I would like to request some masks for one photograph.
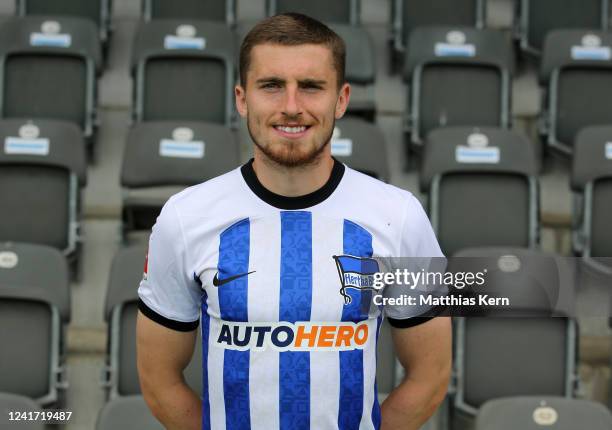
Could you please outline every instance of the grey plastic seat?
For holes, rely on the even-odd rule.
[[[141,394],[136,362],[136,319],[138,311],[138,287],[142,278],[146,252],[146,247],[138,245],[121,249],[114,257],[110,273],[104,311],[104,318],[108,322],[109,338],[109,347],[105,372],[104,385],[108,390],[110,400],[121,397]],[[196,342],[193,359],[184,372],[186,380],[196,393],[202,394],[202,346],[198,329],[198,338]]]
[[[545,41],[540,72],[540,81],[547,91],[545,110],[543,114],[544,123],[541,131],[550,147],[567,155],[571,155],[576,135],[582,128],[592,125],[601,125],[610,123],[609,113],[612,108],[612,34],[599,31],[577,30],[558,30],[549,33]]]
[[[89,1],[75,0],[52,1],[44,0],[16,0],[17,4],[16,8],[18,16],[44,15],[42,16],[71,16],[89,19],[96,24],[99,30],[100,39],[102,43],[107,43],[110,34],[111,4],[112,0],[87,0]]]
[[[0,213],[0,241],[14,241],[36,243],[51,246],[60,250],[69,258],[76,257],[79,243],[80,190],[86,183],[85,146],[81,132],[75,125],[63,121],[10,119],[0,121],[0,142],[5,142],[0,149],[0,199],[3,203],[3,209]]]
[[[463,248],[477,246],[500,246],[535,247],[538,242],[539,219],[538,214],[538,167],[533,146],[525,137],[510,130],[495,128],[448,127],[432,131],[425,142],[420,177],[420,187],[428,196],[430,218],[443,252],[448,256]]]
[[[460,26],[480,28],[484,27],[486,12],[486,1],[480,0],[432,0],[425,2],[418,0],[391,0],[391,32],[390,41],[394,60],[393,69],[404,54],[412,30],[418,27],[429,26]]]
[[[1,242],[0,247],[0,343],[5,346],[0,350],[0,392],[7,392],[29,397],[42,406],[53,405],[58,401],[59,390],[66,388],[65,371],[62,355],[64,348],[63,328],[70,320],[70,296],[67,264],[61,253],[53,248],[39,245]]]
[[[96,426],[96,430],[115,430],[120,429],[143,430],[163,430],[164,428],[155,418],[151,413],[142,396],[134,395],[114,399],[105,404],[99,413]]]
[[[465,268],[463,261],[466,257],[481,270],[487,270],[485,289],[488,294],[492,290],[510,298],[511,308],[487,309],[487,317],[477,316],[456,319],[455,328],[455,366],[456,382],[453,406],[455,423],[472,422],[480,408],[489,400],[510,396],[533,395],[574,397],[577,386],[576,354],[577,330],[574,320],[563,316],[564,312],[551,311],[551,306],[569,288],[575,288],[562,267],[563,263],[554,256],[527,249],[497,248],[476,248],[459,251],[449,263],[451,270]]]
[[[180,189],[203,182],[238,167],[240,163],[240,150],[238,141],[233,131],[226,127],[218,124],[189,122],[148,122],[137,124],[131,129],[127,137],[121,174],[121,184],[123,188],[123,220],[125,233],[140,230],[150,231],[163,205],[170,195]]]
[[[331,141],[331,148],[332,154],[337,160],[346,164],[350,167],[383,181],[388,182],[390,178],[385,138],[382,132],[378,126],[362,119],[348,116],[337,121]]]
[[[88,141],[93,141],[96,115],[96,74],[101,64],[101,54],[96,25],[87,19],[79,18],[30,16],[23,18],[14,18],[7,21],[0,29],[0,118],[27,118],[54,119],[72,122],[80,127]]]
[[[233,31],[223,23],[207,21],[182,20],[158,20],[140,24],[135,38],[132,53],[132,64],[134,72],[134,120],[139,121],[204,121],[230,125],[233,117],[233,86],[235,82],[235,43]]]
[[[420,146],[427,133],[435,128],[451,126],[490,126],[507,128],[510,124],[510,103],[511,79],[513,64],[512,44],[508,34],[495,30],[482,30],[460,27],[421,27],[412,31],[405,59],[403,77],[405,82],[409,84],[408,101],[409,111],[406,116],[404,129],[412,144]]]
[[[0,430],[12,430],[16,427],[25,430],[44,430],[46,425],[41,421],[26,421],[26,420],[15,422],[9,421],[9,412],[42,412],[42,410],[38,404],[28,397],[7,393],[0,392],[0,414],[2,414],[3,418],[0,422]]]
[[[604,406],[594,401],[556,397],[531,396],[498,399],[488,402],[484,405],[478,415],[475,430],[540,430],[544,428],[552,430],[574,430],[580,428],[587,428],[591,430],[607,430],[612,428],[612,415]]]
[[[324,22],[356,25],[360,23],[360,16],[361,0],[335,0],[331,2],[324,0],[311,0],[307,2],[296,0],[266,0],[266,7],[267,15],[271,16],[282,13],[293,12],[301,13],[307,15]]]
[[[568,29],[583,29],[604,30],[608,29],[609,9],[609,0],[518,0],[515,4],[515,21],[518,25],[518,35],[522,51],[534,55],[540,55],[544,46],[544,42],[548,33],[555,30]]]
[[[612,270],[603,266],[597,261],[597,257],[612,257],[612,236],[609,226],[610,214],[612,214],[612,143],[612,126],[591,126],[583,129],[579,132],[576,141],[572,163],[571,186],[575,194],[574,223],[575,228],[574,243],[574,249],[581,253],[587,263],[605,272]]]
[[[148,21],[162,19],[193,19],[223,22],[232,25],[236,23],[236,0],[175,0],[171,2],[163,0],[142,0],[142,12],[144,20]]]

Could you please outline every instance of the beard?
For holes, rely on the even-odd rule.
[[[265,145],[261,142],[257,140],[251,128],[251,118],[247,113],[247,126],[248,132],[252,140],[258,149],[265,155],[267,159],[280,166],[286,168],[292,168],[305,167],[316,163],[325,149],[330,143],[335,125],[335,118],[332,122],[332,125],[327,136],[320,142],[315,142],[315,145],[307,150],[303,150],[303,143],[296,142],[278,145],[281,148],[273,148],[272,145]]]

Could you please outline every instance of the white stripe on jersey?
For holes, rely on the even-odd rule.
[[[249,374],[258,376],[249,378],[249,386],[251,421],[251,430],[279,429],[279,352],[270,348],[262,351],[251,351]],[[280,300],[280,246],[250,246],[249,263],[249,271],[256,271],[249,276],[249,281],[254,282],[259,279],[265,280],[266,288],[265,292],[255,288],[248,288],[248,311],[249,321],[258,321],[263,322],[278,321]],[[255,244],[277,244],[281,243],[280,234],[280,216],[267,218],[258,222],[252,222],[250,228],[250,243]]]

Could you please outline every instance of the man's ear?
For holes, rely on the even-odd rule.
[[[341,87],[339,93],[335,111],[335,118],[338,119],[342,118],[346,111],[348,106],[351,92],[351,88],[348,83],[344,83]]]
[[[245,88],[240,85],[236,85],[234,90],[235,94],[235,100],[236,108],[241,117],[246,117],[248,110],[246,100],[246,92]]]

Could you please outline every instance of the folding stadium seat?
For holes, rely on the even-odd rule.
[[[3,418],[0,422],[0,430],[10,430],[13,428],[17,427],[21,430],[45,430],[45,426],[43,421],[26,421],[26,420],[15,422],[8,421],[10,417],[9,412],[42,412],[38,404],[31,399],[26,397],[7,393],[0,393],[0,410],[3,414]]]
[[[136,121],[180,120],[188,121],[204,121],[230,125],[233,114],[233,87],[235,83],[235,46],[234,33],[223,23],[198,21],[158,20],[140,24],[134,43],[132,63],[135,75],[134,87],[135,91],[134,116]]]
[[[499,297],[510,296],[511,308],[486,308],[487,317],[477,316],[455,319],[454,362],[454,392],[451,416],[453,430],[470,428],[479,409],[489,400],[518,395],[532,395],[574,397],[577,387],[576,353],[577,343],[577,328],[575,322],[552,307],[567,287],[573,289],[572,278],[562,267],[563,263],[557,257],[532,250],[516,248],[476,248],[459,251],[449,262],[449,271],[462,271],[468,266],[478,267],[480,271],[487,270],[486,281],[482,288],[488,294],[492,290],[499,291]],[[521,429],[526,427],[515,426],[508,428]]]
[[[175,0],[171,2],[164,0],[142,0],[143,19],[147,21],[159,19],[192,19],[225,22],[231,25],[235,24],[236,20],[236,16],[237,0]]]
[[[592,126],[582,129],[577,136],[574,151],[571,181],[571,186],[576,195],[574,212],[575,216],[574,225],[576,229],[574,237],[574,249],[583,256],[586,262],[592,266],[600,268],[600,264],[595,260],[599,257],[612,257],[612,232],[610,228],[610,221],[612,213],[612,126]]]
[[[430,26],[460,26],[480,28],[484,27],[486,12],[486,1],[482,0],[432,0],[425,2],[418,0],[391,0],[391,35],[390,39],[391,49],[392,67],[394,71],[403,56],[412,30],[417,27]]]
[[[330,28],[336,32],[345,41],[346,47],[346,57],[345,78],[353,87],[353,91],[349,105],[347,110],[347,114],[361,116],[374,123],[376,112],[374,86],[376,78],[376,56],[372,40],[368,32],[364,27],[344,24],[329,24]],[[355,92],[356,88],[361,92]]]
[[[61,121],[42,120],[30,121],[12,119],[0,121],[0,200],[4,206],[0,214],[0,241],[28,242],[42,244],[56,248],[64,253],[70,261],[76,262],[80,248],[79,225],[81,197],[80,190],[86,183],[86,172],[85,149],[81,132],[75,125]]]
[[[116,255],[113,261],[110,274],[104,313],[105,319],[108,323],[109,337],[109,346],[103,386],[107,387],[110,400],[120,397],[141,394],[136,364],[136,320],[138,309],[138,297],[137,290],[143,274],[143,269],[146,252],[146,246],[131,246],[120,250]],[[202,373],[201,360],[201,338],[198,333],[193,359],[189,366],[184,371],[185,379],[195,392],[201,394]]]
[[[213,124],[189,122],[152,122],[136,124],[129,132],[125,148],[121,177],[121,184],[124,189],[123,210],[124,233],[136,231],[145,231],[149,233],[163,205],[171,195],[183,188],[200,183],[238,167],[240,162],[239,143],[232,130],[224,126]]]
[[[501,246],[534,247],[538,241],[538,186],[537,177],[538,169],[533,146],[526,138],[509,130],[494,128],[448,127],[431,132],[425,144],[420,177],[421,190],[428,193],[430,219],[444,254],[449,255],[463,248],[477,246]]]
[[[67,387],[62,356],[64,338],[63,334],[64,326],[70,319],[70,296],[67,264],[60,252],[50,247],[39,245],[2,242],[0,246],[0,328],[0,342],[3,346],[0,350],[0,392],[13,393],[31,398],[43,406],[56,404],[59,399],[59,391]]]
[[[385,141],[384,135],[378,126],[361,119],[348,116],[336,122],[336,126],[333,132],[331,143],[331,147],[332,155],[340,161],[357,170],[383,181],[388,182],[390,178]]]
[[[102,43],[107,43],[110,31],[111,9],[111,0],[90,0],[86,1],[78,0],[64,0],[60,1],[38,0],[17,0],[17,5],[16,7],[18,16],[29,16],[33,15],[44,16],[71,16],[89,19],[96,24],[99,30],[100,39]]]
[[[583,29],[604,30],[608,29],[609,11],[609,0],[518,0],[515,4],[516,15],[515,20],[518,25],[518,35],[522,51],[538,56],[542,51],[547,34],[551,31],[561,29]]]
[[[555,397],[527,396],[525,397],[513,397],[495,400],[486,403],[479,412],[476,423],[476,430],[540,430],[544,428],[551,430],[573,430],[586,427],[590,430],[609,430],[612,426],[612,414],[602,405],[593,401]]]
[[[612,106],[612,34],[608,33],[579,30],[558,30],[548,34],[545,42],[540,73],[540,81],[546,88],[548,93],[545,102],[541,131],[550,147],[565,154],[571,154],[576,135],[582,128],[591,125],[609,124]]]
[[[99,413],[96,426],[96,430],[114,430],[118,429],[151,430],[163,430],[164,428],[154,417],[151,413],[142,396],[136,395],[113,399],[106,404]]]
[[[93,141],[96,112],[96,72],[101,62],[100,46],[95,24],[86,19],[74,18],[51,18],[32,17],[9,19],[0,29],[0,83],[0,118],[39,118],[69,121],[81,127],[88,141]]]
[[[360,23],[360,14],[361,0],[336,0],[332,1],[322,0],[311,0],[307,2],[296,0],[266,0],[266,8],[268,16],[289,12],[295,12],[302,13],[324,22],[356,25]]]
[[[508,127],[510,122],[510,106],[512,59],[512,44],[507,34],[496,30],[479,30],[467,28],[439,27],[416,28],[411,34],[404,66],[404,79],[409,85],[408,101],[409,111],[406,120],[405,131],[414,145],[421,145],[424,137],[434,128],[449,126],[485,126]]]

